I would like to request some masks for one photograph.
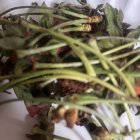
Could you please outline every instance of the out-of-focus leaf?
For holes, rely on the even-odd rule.
[[[137,28],[128,33],[127,37],[134,38],[138,38],[140,35],[140,26],[137,27]]]
[[[96,10],[101,10],[103,8],[103,4],[99,4],[96,8]]]
[[[120,10],[118,11],[117,20],[117,24],[119,27],[121,32],[120,36],[121,35],[123,34],[123,29],[122,22],[124,18],[124,14],[123,14],[122,10]]]
[[[45,15],[41,18],[40,23],[41,25],[47,28],[49,28],[53,26],[54,24],[54,20],[52,19],[55,19],[51,16],[49,15]]]
[[[125,28],[126,29],[130,27],[131,25],[127,23],[123,22],[125,23],[122,23],[124,29]]]
[[[20,86],[14,87],[14,90],[16,95],[18,99],[22,99],[25,98],[31,100],[33,99],[33,97],[31,93],[31,86],[25,86],[24,85]],[[27,108],[30,106],[39,104],[33,101],[24,101],[25,104]]]
[[[85,0],[77,0],[79,3],[83,5],[83,4],[87,4],[87,1]]]
[[[16,95],[18,99],[29,98],[27,99],[32,99],[33,98],[31,92],[31,90],[29,86],[17,86],[19,87],[15,87],[14,90]]]
[[[101,50],[104,49],[109,49],[114,47],[114,43],[113,45],[112,41],[108,40],[100,40],[99,42],[98,40],[98,45]]]
[[[114,8],[109,4],[107,3],[105,6],[105,14],[107,21],[107,29],[110,36],[122,36],[123,31],[122,28],[122,24],[121,24],[123,16],[121,10],[118,14],[118,10]],[[120,44],[120,41],[114,41],[115,46],[116,45]]]
[[[5,28],[4,33],[6,36],[8,35],[12,36],[11,35],[15,36],[19,36],[22,37],[23,35],[23,28],[20,26],[8,25],[4,25],[4,30]]]
[[[30,67],[31,64],[28,63],[30,63],[29,60],[25,59],[19,59],[16,64],[14,70],[15,74],[22,74],[24,71],[25,70]]]
[[[5,38],[0,39],[0,48],[7,49],[7,50],[20,49],[25,45],[25,39],[20,37],[12,36],[11,37],[9,36],[7,37],[3,37]]]

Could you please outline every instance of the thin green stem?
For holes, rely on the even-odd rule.
[[[32,40],[28,45],[30,46],[34,46],[39,40],[48,35],[48,33],[43,33],[39,35]]]
[[[140,104],[139,100],[130,100],[126,99],[128,100],[122,99],[107,99],[103,100],[105,99],[101,99],[97,98],[99,99],[95,98],[97,99],[93,98],[93,96],[89,96],[88,99],[84,99],[84,101],[82,97],[82,100],[79,96],[79,99],[75,102],[80,105],[95,104],[108,104],[106,105],[111,104],[124,104],[124,102],[128,104],[133,105],[140,106]]]
[[[82,62],[77,62],[63,63],[38,63],[38,61],[35,65],[35,68],[62,68],[75,67],[79,67],[83,66]],[[133,51],[132,51],[118,55],[114,55],[114,56],[107,58],[112,61],[115,60],[119,59],[132,55],[140,52],[140,49],[138,49]],[[98,64],[101,62],[98,60],[89,60],[91,64],[95,64],[93,65]]]
[[[77,19],[79,20],[75,20],[64,22],[49,29],[54,30],[56,30],[67,26],[74,25],[80,26],[81,25],[84,23],[87,23],[87,20],[85,19]]]
[[[99,40],[117,40],[130,41],[135,41],[133,42],[137,41],[135,42],[140,42],[140,40],[133,38],[126,37],[114,36],[96,36],[96,39]]]
[[[123,71],[127,68],[127,67],[131,65],[140,59],[140,55],[137,56],[132,59],[120,69]]]
[[[9,9],[5,11],[0,14],[0,17],[12,11],[20,9],[26,9],[30,8],[37,9],[43,9],[47,12],[51,12],[52,14],[52,9],[51,9],[47,7],[41,6],[17,6],[19,7],[14,7]]]
[[[104,55],[108,55],[114,53],[115,51],[115,54],[118,50],[119,51],[123,49],[127,49],[125,48],[131,47],[139,41],[135,42],[137,41],[133,42],[132,42],[119,46],[120,47],[116,47],[105,52],[103,52]]]
[[[136,130],[135,126],[131,113],[130,109],[127,103],[124,103],[124,107],[126,111],[128,118],[132,131]],[[136,140],[135,134],[134,136],[133,134],[133,139]]]
[[[42,70],[34,72],[30,72],[22,75],[22,77],[20,77],[11,81],[10,82],[5,84],[0,87],[0,93],[8,89],[21,83],[21,82],[25,82],[26,85],[28,79],[29,80],[35,80],[36,77],[38,79],[39,76],[46,76],[44,80],[48,80],[47,77],[47,75],[53,74],[57,74],[65,76],[64,75],[71,77],[70,76],[80,77],[78,78],[80,79],[75,78],[75,80],[80,80],[81,78],[81,81],[86,82],[90,82],[92,85],[92,82],[95,82],[102,85],[103,86],[104,86],[109,89],[113,91],[114,93],[124,97],[125,97],[128,95],[124,94],[124,92],[108,83],[107,83],[100,79],[96,77],[92,77],[86,74],[79,72],[71,70],[66,69],[64,70]],[[55,75],[51,77],[50,78],[54,79],[56,75]],[[30,79],[33,78],[35,79]]]
[[[66,46],[68,44],[66,43],[58,43],[60,44],[48,45],[43,46],[40,48],[31,49],[25,50],[17,50],[17,52],[16,52],[18,57],[21,58],[26,57],[24,56],[32,55],[44,52],[56,49],[62,47]]]
[[[78,40],[76,40],[70,37],[66,36],[62,34],[59,34],[59,37],[55,32],[48,30],[49,33],[58,38],[64,39],[64,40],[69,42],[70,41],[71,41],[76,44],[80,46],[82,48],[87,50],[91,52],[95,55],[96,55],[101,59],[105,61],[107,63],[108,63],[109,66],[115,70],[122,79],[126,85],[128,89],[129,90],[131,95],[135,97],[136,96],[135,91],[133,87],[129,81],[128,81],[126,77],[120,69],[114,64],[104,56],[104,55],[93,49],[89,46],[86,44],[85,44]]]
[[[81,51],[81,49],[77,47],[73,44],[70,42],[68,42],[69,45],[76,54],[81,60],[83,62],[83,66],[84,65],[88,75],[95,76],[96,76],[96,73],[93,67],[90,63],[87,57],[83,51],[82,49]]]
[[[87,75],[76,71],[70,70],[65,70],[67,69],[63,70],[48,70],[50,69],[46,70],[34,71],[27,73],[23,74],[22,76],[18,78],[13,80],[6,84],[0,86],[0,93],[6,90],[7,89],[11,88],[11,87],[16,85],[21,82],[28,80],[32,78],[35,78],[41,76],[46,76],[48,73],[48,75],[53,74],[64,74],[68,75],[79,76],[79,78],[86,79],[83,81],[88,82],[89,80],[89,79]],[[53,78],[55,78],[54,76]]]
[[[123,127],[120,121],[119,115],[117,113],[113,104],[107,104],[107,105],[111,110],[113,114],[116,119],[116,120],[120,126],[121,128],[122,126],[122,129],[120,131],[124,130],[123,129]]]
[[[90,41],[90,45],[91,45],[93,49],[96,49],[101,55],[101,52],[98,45],[97,44],[97,43],[95,39],[91,39]],[[100,61],[102,65],[105,70],[109,70],[110,69],[107,63],[105,62],[104,61],[104,60],[99,58]],[[118,86],[117,80],[115,78],[112,74],[108,74],[110,79],[111,79],[112,83],[116,86]]]
[[[5,16],[8,18],[13,17],[25,16],[29,16],[32,15],[30,16],[36,15],[34,16],[38,15],[42,15],[46,14],[46,11],[42,12],[34,12],[30,13],[32,12],[27,13],[29,12],[24,13],[16,14],[13,15],[13,14],[9,16]],[[69,20],[67,18],[62,16],[51,13],[48,14],[56,18],[58,18],[64,20]]]
[[[70,11],[62,9],[59,10],[61,11],[65,14],[73,16],[79,18],[88,18],[88,16],[86,15],[81,14]]]

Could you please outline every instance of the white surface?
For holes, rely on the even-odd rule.
[[[5,104],[7,105],[0,106],[0,139],[3,140],[26,140],[25,136],[25,132],[26,133],[30,132],[31,128],[35,124],[35,120],[30,118],[24,105],[23,102],[14,102],[16,103]],[[139,13],[140,1],[140,0],[91,0],[86,0],[92,5],[90,6],[95,7],[100,3],[102,3],[107,1],[109,2],[115,7],[123,9],[125,16],[125,21],[135,26],[140,25],[140,18],[138,14],[136,13]],[[61,124],[57,124],[55,128],[55,134],[59,134],[67,137],[71,139],[72,140],[91,140],[85,128],[80,128],[76,126],[75,126],[73,130],[70,129],[65,127],[65,123],[64,120]],[[14,6],[26,5],[32,3],[30,2],[34,2],[31,0],[1,0],[0,11],[0,12]],[[0,100],[3,100],[11,98],[15,98],[14,94],[9,95],[1,94],[0,96]],[[63,0],[46,0],[46,2],[49,6],[52,2],[62,2]],[[122,122],[127,124],[127,118],[125,113],[121,118]],[[140,120],[140,116],[136,116],[138,117],[135,117],[137,123],[136,124],[137,127],[140,128],[139,124]],[[70,2],[75,4],[76,0],[65,0],[65,1]],[[44,1],[42,0],[33,0],[41,3]],[[130,138],[127,139],[130,140]]]

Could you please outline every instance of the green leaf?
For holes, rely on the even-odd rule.
[[[20,37],[13,36],[9,37],[11,36],[7,37],[5,37],[1,39],[0,40],[0,48],[7,49],[7,50],[20,49],[25,45],[25,39]]]
[[[32,99],[33,98],[31,92],[31,88],[28,86],[17,86],[19,87],[14,87],[14,90],[16,95],[18,99],[29,98],[27,99]]]
[[[21,59],[17,60],[14,70],[15,74],[21,74],[27,69],[30,67],[31,67],[30,61],[27,59]]]
[[[5,28],[4,32],[5,36],[10,36],[8,35],[13,36],[11,35],[15,36],[18,36],[23,37],[23,28],[21,26],[9,25],[4,25],[4,30]]]
[[[121,10],[118,14],[118,10],[114,8],[109,4],[107,3],[105,6],[105,14],[107,21],[107,29],[110,36],[122,36],[122,23],[121,25],[122,21],[122,17],[123,18]]]
[[[24,86],[26,85],[22,86],[24,85],[20,86],[14,87],[14,90],[16,95],[18,99],[26,99],[24,98],[31,100],[33,99],[33,97],[31,93],[31,86]],[[27,107],[31,105],[33,105],[37,103],[26,101],[24,101],[24,102],[26,106]]]
[[[104,49],[102,50],[106,49],[109,49],[114,47],[114,43],[113,45],[112,41],[108,40],[100,40],[99,42],[98,40],[98,45],[101,50]]]
[[[128,33],[127,37],[133,38],[137,38],[140,37],[140,26],[137,27],[137,28]]]
[[[124,17],[124,15],[122,11],[123,10],[119,10],[118,12],[117,19],[117,24],[120,29],[121,34],[120,35],[124,34],[123,33],[123,24],[122,24]]]

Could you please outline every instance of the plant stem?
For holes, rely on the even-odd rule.
[[[79,18],[88,18],[88,16],[86,15],[81,14],[70,11],[62,9],[59,10],[65,14],[73,16]]]
[[[124,102],[128,104],[133,105],[140,106],[140,104],[139,100],[131,100],[125,99],[127,100],[117,99],[109,99],[103,100],[105,99],[98,99],[100,98],[96,99],[92,97],[94,96],[89,96],[89,99],[85,99],[83,100],[79,98],[77,101],[77,104],[81,105],[94,104],[108,104],[106,105],[111,104],[124,104]]]
[[[96,36],[96,39],[99,40],[117,40],[130,41],[135,41],[133,42],[137,41],[135,42],[140,42],[140,40],[133,38],[124,37],[116,36]]]
[[[91,39],[90,42],[89,42],[93,49],[96,49],[101,55],[101,52],[98,45],[97,44],[96,40],[95,39]],[[105,62],[104,61],[104,60],[99,58],[100,61],[102,65],[105,70],[109,70],[110,69],[107,63]],[[116,86],[118,86],[117,80],[115,78],[112,74],[108,74],[110,79],[111,79],[112,83]]]
[[[50,8],[42,6],[17,6],[19,7],[14,7],[9,9],[5,11],[0,14],[0,17],[12,11],[20,9],[32,8],[35,9],[43,9],[47,12],[52,12],[52,10]]]
[[[63,47],[67,45],[67,43],[58,43],[60,44],[50,45],[46,45],[40,48],[31,49],[25,50],[17,50],[17,52],[16,52],[18,57],[21,58],[26,57],[24,56],[32,55],[44,52],[59,48]]]
[[[35,62],[35,68],[62,68],[75,67],[79,67],[83,66],[82,62],[77,62],[63,63],[41,63],[37,62],[36,64]],[[140,52],[140,49],[139,49],[129,52],[118,55],[113,56],[109,58],[108,59],[112,61],[115,60],[119,59],[132,55]],[[93,65],[98,64],[101,62],[98,60],[89,60],[91,64],[95,64]]]
[[[49,74],[65,74],[71,76],[71,75],[73,76],[77,76],[81,79],[84,79],[85,82],[88,82],[89,81],[89,77],[85,74],[75,71],[71,70],[65,70],[67,69],[63,70],[48,70],[50,69],[46,70],[34,71],[27,73],[23,74],[22,76],[14,80],[13,80],[6,84],[2,85],[1,85],[0,89],[0,93],[4,91],[8,88],[12,88],[10,87],[14,86],[19,83],[30,79],[33,78],[35,78],[41,76],[46,76],[47,74],[51,75]],[[55,78],[54,76],[53,79]]]
[[[78,32],[76,31],[85,32],[90,32],[91,30],[91,25],[89,24],[83,24],[77,27],[73,27],[61,29],[59,29],[57,30],[64,33],[67,32]]]
[[[7,18],[14,17],[26,16],[30,16],[31,14],[31,16],[36,15],[34,16],[38,15],[42,15],[46,14],[46,10],[45,12],[34,12],[30,13],[32,12],[29,13],[25,12],[27,13],[14,14],[13,16],[13,14],[9,16],[6,16]],[[69,20],[67,18],[62,16],[51,13],[48,14],[54,17],[54,18],[58,18],[64,20]]]
[[[62,34],[59,34],[59,37],[58,34],[52,31],[48,30],[47,30],[50,34],[58,38],[60,38],[64,40],[69,42],[70,41],[78,45],[80,46],[78,47],[80,47],[87,50],[91,52],[95,55],[96,55],[101,59],[102,59],[107,63],[109,63],[107,64],[111,66],[110,67],[114,69],[122,79],[126,85],[128,89],[129,90],[131,95],[135,97],[136,97],[135,91],[131,84],[127,79],[126,77],[120,69],[114,64],[103,55],[101,54],[97,51],[93,49],[89,46],[88,45],[83,43],[78,40],[76,40],[70,37],[66,36]]]
[[[85,19],[77,19],[79,20],[75,20],[64,22],[55,26],[49,29],[54,30],[55,30],[68,26],[73,25],[80,26],[84,23],[87,23],[87,20]]]
[[[105,99],[98,99],[100,98],[96,99],[92,99],[93,96],[89,97],[91,100],[88,100],[90,99],[83,101],[79,99],[76,101],[76,104],[81,105],[96,104],[107,104],[105,105],[112,104],[117,104],[115,105],[120,104],[124,104],[124,102],[128,104],[133,105],[140,106],[140,101],[138,100],[128,100],[114,99],[109,99],[103,100]],[[14,98],[16,99],[11,99],[3,101],[0,101],[0,105],[2,105],[12,102],[21,101],[25,99],[20,99]],[[43,101],[41,98],[42,102],[44,102],[44,100],[48,100],[46,98],[45,97]],[[47,102],[49,101],[45,101]],[[54,103],[56,103],[55,101]],[[52,102],[53,104],[53,101]]]
[[[131,42],[126,44],[125,44],[118,47],[116,47],[105,52],[103,52],[104,55],[108,55],[114,53],[115,52],[116,54],[116,52],[126,48],[131,47],[138,42]]]
[[[81,60],[83,62],[83,66],[84,65],[88,75],[95,76],[96,76],[96,73],[94,69],[90,63],[87,57],[83,51],[82,49],[81,51],[81,49],[77,47],[73,44],[70,42],[68,42],[69,45],[76,54]]]
[[[140,55],[137,56],[132,59],[125,65],[120,69],[123,71],[127,68],[127,67],[131,65],[140,59]]]
[[[31,79],[36,81],[35,78],[40,81],[45,80],[45,81],[48,80],[47,78],[47,73],[48,75],[53,74],[60,74],[57,76],[61,75],[59,76],[63,75],[63,76],[65,75],[70,77],[71,76],[78,77],[74,79],[76,80],[80,80],[81,78],[81,81],[86,82],[90,82],[92,85],[92,82],[95,82],[102,85],[103,86],[109,89],[114,92],[114,93],[124,97],[127,97],[127,94],[124,94],[124,92],[108,83],[107,83],[100,79],[96,77],[93,77],[89,76],[86,74],[79,72],[71,70],[66,69],[64,70],[54,70],[50,69],[52,70],[43,70],[32,72],[27,73],[22,75],[22,77],[20,77],[9,82],[10,83],[5,84],[0,87],[0,93],[6,90],[23,82],[24,82],[25,85],[28,82],[26,81]],[[50,79],[54,79],[56,75],[52,76],[50,76]],[[38,79],[39,76],[46,76],[44,77],[42,78],[44,79]],[[49,75],[48,77],[49,79]]]
[[[129,107],[127,103],[124,103],[124,107],[126,111],[128,118],[132,131],[134,131],[136,129],[135,126],[133,119],[131,115],[131,112]],[[135,134],[134,136],[133,134],[133,139],[136,140]]]

